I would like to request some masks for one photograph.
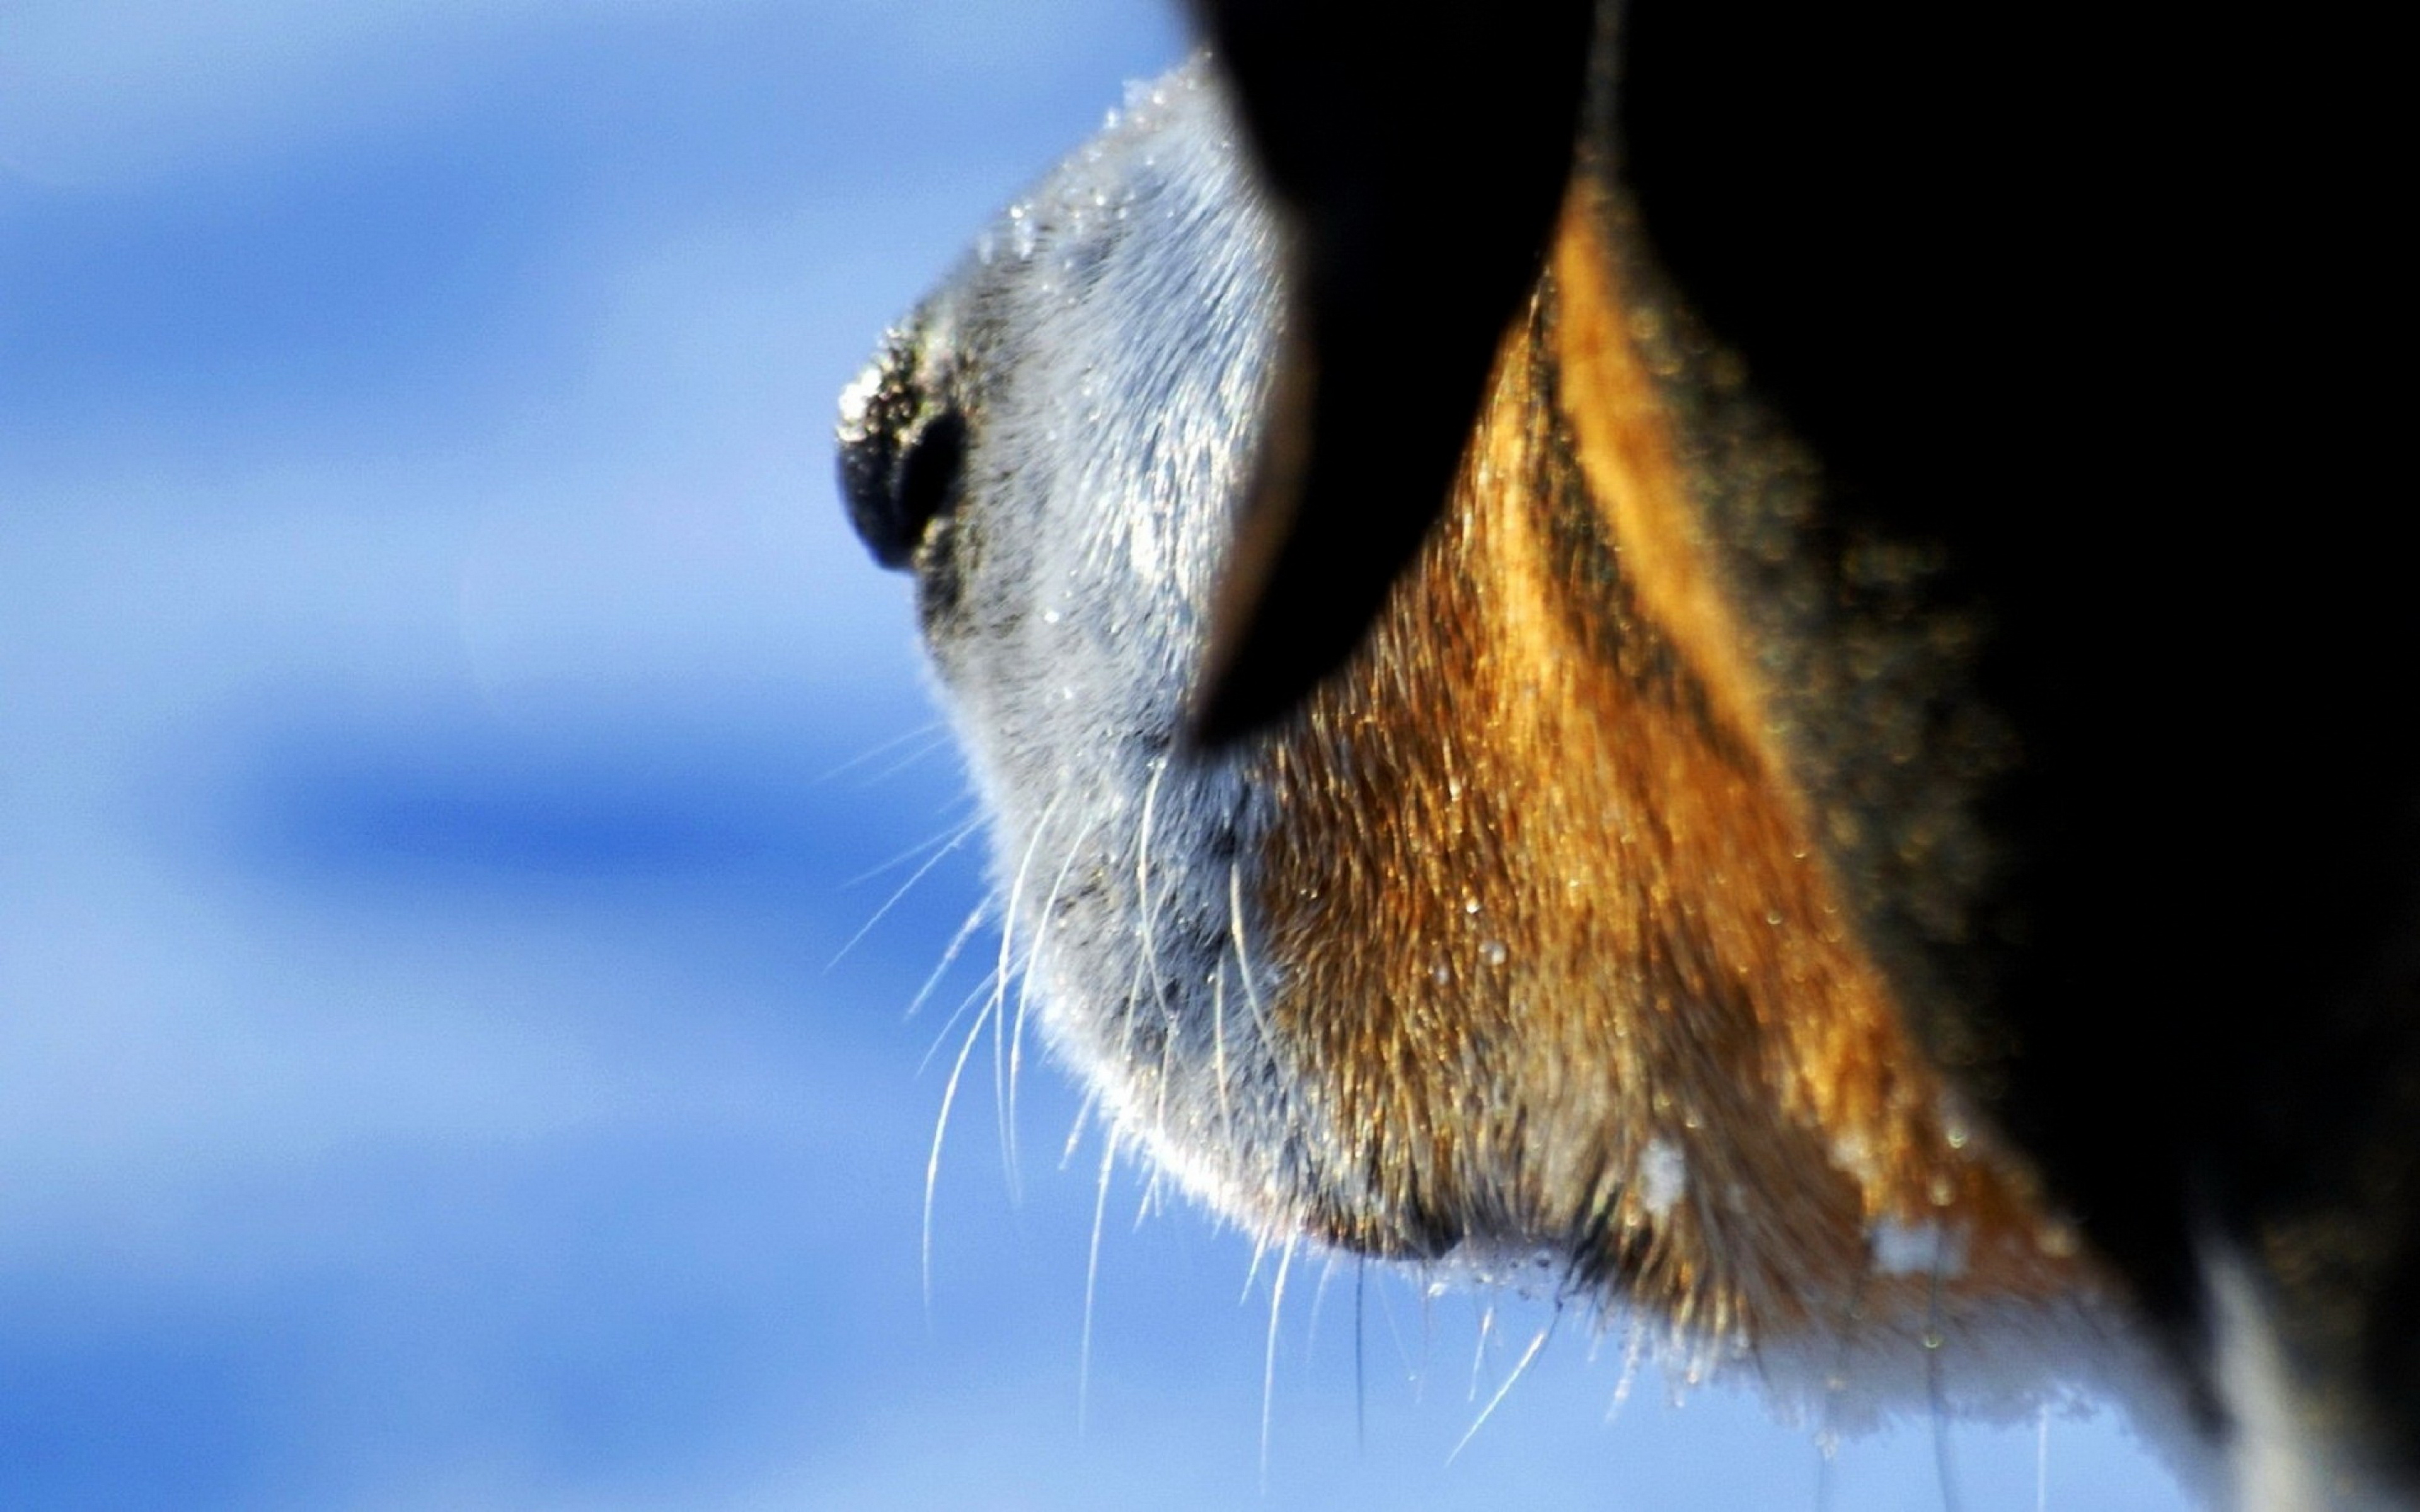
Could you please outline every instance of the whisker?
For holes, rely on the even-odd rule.
[[[1549,1322],[1540,1328],[1510,1373],[1445,1459],[1449,1466],[1473,1440],[1522,1378],[1542,1350],[1552,1331],[1553,1321],[1551,1317]]]
[[[1264,1390],[1260,1434],[1260,1490],[1264,1497],[1267,1493],[1273,1414],[1275,1367],[1278,1349],[1282,1304],[1296,1243],[1290,1238],[1282,1249],[1272,1288],[1264,1355]]]
[[[979,817],[963,825],[946,843],[913,872],[880,906],[823,968],[828,972],[837,965],[924,876],[981,828]]]
[[[1092,1121],[1097,1109],[1097,1093],[1087,1088],[1063,1148],[1060,1166],[1063,1170],[1071,1165],[1088,1123]]]
[[[1009,1119],[1012,1132],[1015,1126],[1015,1108],[1024,1056],[1023,1048],[1032,1000],[1033,973],[1043,960],[1063,887],[1084,845],[1099,824],[1098,815],[1077,836],[1062,862],[1043,903],[1032,943],[1027,948],[1024,964],[1019,974],[1017,997],[1010,1037],[1008,1083]],[[1063,1166],[1071,1157],[1083,1122],[1080,1115],[1061,1163]],[[1092,1103],[1088,1093],[1085,1106],[1088,1110]]]
[[[1155,1126],[1164,1129],[1168,1127],[1167,1106],[1170,1090],[1176,1079],[1174,1072],[1176,1058],[1182,1048],[1173,1010],[1164,1008],[1154,1117]]]
[[[1157,793],[1168,769],[1168,757],[1164,754],[1153,758],[1141,805],[1136,841],[1136,914],[1140,950],[1138,973],[1148,977],[1151,997],[1161,1013],[1161,1035],[1158,1074],[1154,1091],[1153,1125],[1164,1129],[1168,1123],[1167,1103],[1171,1083],[1171,1065],[1179,1046],[1177,1030],[1178,1015],[1169,997],[1167,973],[1159,956],[1157,906],[1151,891],[1151,859]],[[1130,1002],[1128,1025],[1132,1026],[1134,1008]]]
[[[929,757],[937,750],[947,748],[953,743],[945,727],[930,740],[889,765],[862,779],[861,787],[871,788],[888,780]]]
[[[1497,1314],[1494,1303],[1490,1300],[1482,1308],[1477,1342],[1472,1362],[1466,1399],[1476,1401],[1479,1396],[1486,1354],[1493,1338]]]
[[[967,942],[989,915],[990,903],[987,898],[973,907],[947,945],[939,962],[903,1012],[903,1018],[912,1018],[922,1008],[954,961]]]
[[[1423,1379],[1422,1362],[1414,1353],[1404,1337],[1402,1324],[1394,1312],[1388,1288],[1381,1286],[1376,1294],[1382,1318],[1387,1325],[1388,1335],[1394,1347],[1399,1366],[1407,1380],[1419,1382]]]
[[[1027,875],[1061,798],[1065,795],[1063,787],[1044,810],[1024,850],[1002,908],[998,962],[994,974],[995,995],[992,1011],[995,1099],[1004,1174],[1012,1204],[1022,1203],[1016,1142],[1005,995],[1015,964],[1016,926]],[[1020,992],[1020,1016],[1024,997]]]
[[[1836,1461],[1840,1445],[1835,1412],[1851,1377],[1850,1356],[1858,1330],[1864,1291],[1870,1270],[1861,1267],[1851,1282],[1844,1308],[1843,1320],[1832,1368],[1823,1381],[1823,1402],[1816,1439],[1818,1451],[1817,1512],[1831,1506]]]
[[[1255,1234],[1252,1251],[1243,1288],[1238,1298],[1238,1305],[1249,1300],[1251,1293],[1255,1288],[1260,1273],[1269,1247],[1268,1240],[1265,1234]]]
[[[1085,1426],[1089,1398],[1089,1373],[1093,1341],[1096,1293],[1107,1201],[1118,1142],[1114,1130],[1105,1132],[1089,1245],[1079,1347],[1078,1406],[1078,1431],[1080,1437]]]
[[[2047,1470],[2050,1429],[2050,1404],[2045,1400],[2037,1409],[2035,1512],[2047,1512],[2048,1505],[2047,1486]]]
[[[1367,1454],[1366,1430],[1367,1379],[1366,1374],[1366,1286],[1368,1262],[1366,1257],[1356,1256],[1354,1263],[1355,1285],[1354,1303],[1354,1367],[1356,1438],[1357,1453]]]
[[[877,743],[812,779],[809,785],[819,786],[829,783],[861,766],[912,742],[923,740],[917,754],[921,756],[949,738],[946,721],[937,718],[911,728]]]
[[[991,972],[990,1000],[985,1011],[991,1028],[995,1110],[1004,1182],[1011,1206],[1021,1206],[1022,1195],[1007,1092],[1008,1080],[1005,1028],[1007,980],[1004,964]]]
[[[1628,1400],[1638,1378],[1644,1351],[1646,1333],[1643,1325],[1636,1314],[1625,1317],[1625,1340],[1622,1361],[1615,1390],[1605,1417],[1605,1426],[1611,1428]]]
[[[1145,1176],[1138,1200],[1131,1231],[1140,1232],[1150,1220],[1161,1211],[1164,1199],[1160,1175],[1155,1168]]]
[[[1229,869],[1229,907],[1230,930],[1240,977],[1261,1042],[1265,1045],[1273,1039],[1257,987],[1256,977],[1250,961],[1244,920],[1239,863],[1231,861]]]
[[[1138,957],[1131,974],[1123,1004],[1117,1063],[1130,1067],[1135,1066],[1134,1041],[1138,1015],[1137,1006],[1142,988],[1142,980],[1147,968],[1145,960]],[[1164,1107],[1156,1107],[1155,1113],[1164,1113]]]
[[[876,864],[845,879],[838,885],[841,890],[852,889],[874,880],[931,851],[946,848],[961,840],[969,830],[982,823],[977,814],[959,824],[948,825]]]
[[[1231,1133],[1235,1127],[1228,1059],[1225,1006],[1226,962],[1222,959],[1217,964],[1212,976],[1212,1013],[1214,1093],[1221,1128]]]
[[[931,1319],[934,1214],[939,1167],[951,1112],[965,1069],[992,1008],[987,1004],[971,1025],[948,1077],[939,1107],[925,1175],[923,1209],[921,1251],[923,1300],[929,1328]]]
[[[1942,1358],[1947,1343],[1943,1329],[1941,1289],[1949,1240],[1947,1224],[1935,1224],[1933,1233],[1933,1257],[1929,1275],[1926,1324],[1921,1343],[1925,1352],[1926,1383],[1931,1413],[1936,1475],[1944,1512],[1958,1512],[1959,1504],[1952,1462]]]
[[[991,980],[988,973],[962,999],[937,1032],[917,1068],[917,1075],[923,1075],[949,1042],[953,1034],[970,1012],[990,996]]]
[[[1150,858],[1156,797],[1169,763],[1164,755],[1153,759],[1151,776],[1145,787],[1139,822],[1136,854],[1137,913],[1143,960],[1151,979],[1155,1000],[1166,1015],[1171,1011],[1166,994],[1165,974],[1160,965],[1156,949],[1156,911],[1151,893]]]
[[[1314,1287],[1310,1316],[1308,1319],[1303,1359],[1305,1370],[1311,1368],[1315,1361],[1316,1346],[1326,1296],[1340,1257],[1335,1252],[1328,1252],[1324,1258],[1318,1280]]]
[[[1139,892],[1135,904],[1137,932],[1144,948],[1137,955],[1125,995],[1120,1027],[1120,1041],[1117,1062],[1127,1066],[1135,1065],[1134,1047],[1138,1004],[1152,960],[1151,942],[1153,937],[1148,893],[1148,836],[1151,795],[1156,785],[1146,790],[1142,822],[1137,838],[1135,870]]]
[[[1424,1399],[1431,1360],[1436,1342],[1435,1301],[1438,1293],[1430,1272],[1424,1265],[1420,1273],[1419,1299],[1420,1346],[1415,1366],[1416,1401]]]

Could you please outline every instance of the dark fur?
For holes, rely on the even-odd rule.
[[[2351,387],[2352,332],[2389,309],[2362,171],[2382,167],[2356,62],[2313,36],[2178,37],[2146,17],[1633,0],[1596,73],[1579,162],[1620,180],[1668,277],[1826,468],[1829,546],[1879,536],[1940,553],[1927,594],[1986,619],[1977,691],[2012,728],[2019,753],[1981,806],[1999,859],[1986,898],[1952,931],[1900,930],[1935,990],[1913,997],[1925,1041],[2036,1163],[2094,1245],[2121,1271],[2213,1413],[2211,1328],[2196,1257],[2213,1242],[2244,1256],[2263,1288],[2317,1425],[2364,1444],[2409,1489],[2420,1467],[2420,764],[2401,729],[2419,643],[2407,569],[2370,539],[2388,470]],[[1529,7],[1544,40],[1514,79],[1466,80],[1449,51],[1396,42],[1376,8],[1329,5],[1284,39],[1321,64],[1240,70],[1250,116],[1272,156],[1364,101],[1302,102],[1300,83],[1373,69],[1404,95],[1457,92],[1481,116],[1517,89],[1556,90],[1569,75],[1559,6]],[[1378,263],[1309,281],[1395,307],[1437,302],[1442,287]],[[1344,530],[1300,564],[1301,582],[1331,581],[1368,544]],[[1220,37],[1255,39],[1285,7],[1207,4]],[[1389,371],[1405,353],[1321,354],[1322,369]],[[1378,160],[1381,181],[1429,193],[1414,164]],[[1495,224],[1526,247],[1543,225],[1508,217]],[[1300,512],[1329,510],[1314,466]],[[1320,331],[1385,325],[1329,315]]]
[[[1979,626],[1969,671],[1942,699],[1986,711],[1998,734],[1964,804],[1991,858],[1943,908],[1944,878],[1888,845],[1846,843],[1833,859],[1925,1045],[2040,1176],[2159,1335],[2215,1433],[2226,1432],[2209,1266],[2240,1260],[2278,1335],[2303,1430],[2352,1447],[2407,1496],[2420,1486],[2420,762],[2402,730],[2420,638],[2409,572],[2377,527],[2410,489],[2392,461],[2403,423],[2379,397],[2371,364],[2400,347],[2399,248],[2374,208],[2408,177],[2382,120],[2381,51],[2306,24],[2214,39],[2104,12],[1633,0],[1613,15],[1584,0],[1450,9],[1432,22],[1375,5],[1202,0],[1293,240],[1294,351],[1198,714],[1212,743],[1280,717],[1352,650],[1441,503],[1497,339],[1533,285],[1570,171],[1609,187],[1643,239],[1642,272],[1744,364],[1761,406],[1819,460],[1823,499],[1792,569],[1874,604],[1859,575],[1878,549],[1929,564],[1893,581],[1910,619]],[[1905,807],[1850,712],[1807,702],[1807,786],[1878,771],[1844,802]],[[914,537],[875,500],[882,540]]]

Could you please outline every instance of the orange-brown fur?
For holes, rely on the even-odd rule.
[[[2335,31],[2267,32],[2228,69],[2177,69],[2175,28],[2148,13],[2080,33],[1881,8],[1625,3],[1540,3],[1467,29],[1357,8],[1199,0],[1218,47],[1017,210],[1015,258],[979,257],[887,343],[844,407],[850,514],[879,562],[917,567],[925,628],[1016,853],[1058,854],[1077,887],[1019,905],[1050,988],[1043,1020],[1119,1122],[1187,1184],[1272,1240],[1318,1237],[1362,1254],[1562,1262],[1575,1288],[1699,1326],[1691,1340],[1867,1344],[1883,1374],[2019,1356],[2124,1377],[2149,1416],[2179,1406],[2229,1456],[2247,1505],[2366,1456],[2395,1489],[2420,1484],[2412,1373],[2420,1283],[2410,1183],[2420,806],[2377,670],[2412,659],[2407,556],[2300,548],[2374,538],[2397,411],[2354,363],[2299,363],[2305,383],[2247,390],[2207,287],[2268,290],[2261,340],[2305,360],[2392,302],[2374,206],[2322,172],[2243,177],[2245,162],[2381,164],[2385,133],[2240,85],[2303,78],[2349,101]],[[2245,534],[2226,511],[2290,494],[2314,528]],[[2246,717],[2245,678],[2282,691]]]
[[[1374,1196],[1360,1211],[1312,1215],[1351,1248],[1415,1251],[1451,1244],[1467,1214],[1562,1253],[1640,1304],[1712,1333],[1762,1338],[1877,1322],[1912,1331],[1972,1300],[2038,1299],[2097,1283],[2020,1165],[1960,1119],[1913,1041],[1827,868],[1720,558],[1697,535],[1704,513],[1669,435],[1669,408],[1632,331],[1593,204],[1568,212],[1546,279],[1504,345],[1448,517],[1346,673],[1321,688],[1273,760],[1278,810],[1262,897],[1276,959],[1295,964],[1269,1014],[1323,1113],[1364,1163],[1335,1184]],[[1940,1227],[1962,1254],[1937,1275],[1876,1273],[1870,1237],[1876,1224]],[[1684,1157],[1686,1194],[1656,1213],[1637,1177],[1652,1140]]]

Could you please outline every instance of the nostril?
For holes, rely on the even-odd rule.
[[[963,417],[956,409],[944,409],[928,417],[908,440],[897,466],[894,491],[896,517],[908,534],[908,552],[922,540],[931,521],[954,512],[960,497],[965,458],[966,428]]]
[[[839,432],[839,478],[854,528],[881,566],[907,567],[933,520],[956,507],[965,455],[966,424],[957,409],[930,395],[913,374],[914,354],[908,342],[897,342],[844,393]]]

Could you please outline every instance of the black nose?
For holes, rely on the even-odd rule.
[[[840,482],[852,524],[879,564],[892,569],[908,567],[932,522],[954,510],[960,498],[966,442],[966,421],[957,407],[933,393],[918,377],[916,342],[910,334],[892,333],[879,357],[844,392],[838,435]]]

